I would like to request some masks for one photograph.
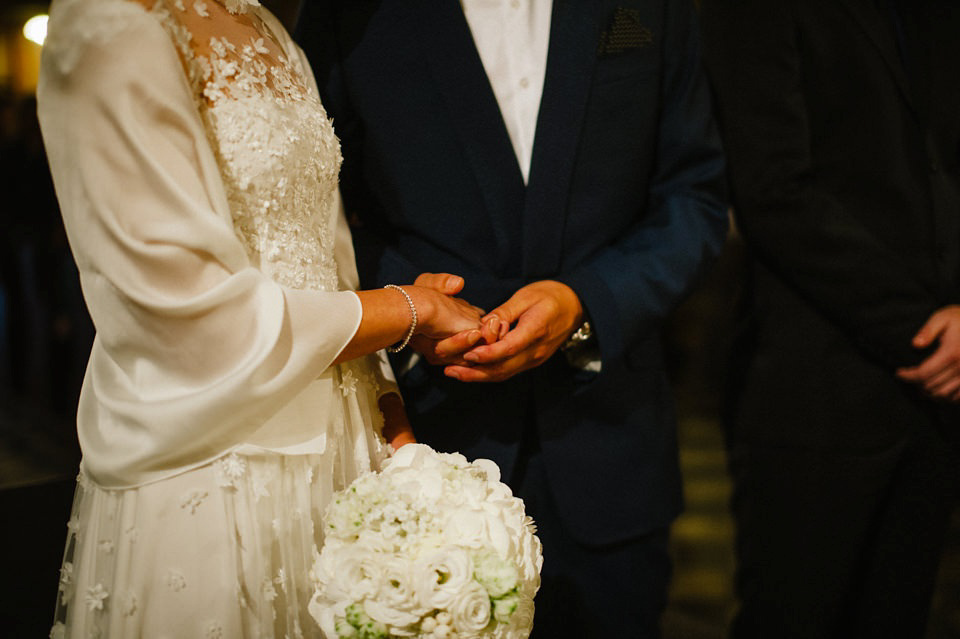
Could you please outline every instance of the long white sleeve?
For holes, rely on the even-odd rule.
[[[92,36],[75,28],[60,34],[51,29],[51,46],[45,50],[38,93],[39,113],[56,188],[87,301],[97,332],[80,403],[78,425],[86,471],[102,485],[118,487],[145,483],[203,463],[241,444],[288,401],[326,371],[360,325],[361,305],[354,293],[298,290],[278,285],[252,266],[234,230],[221,175],[182,66],[170,38],[153,17],[132,3],[126,11],[111,3],[112,28]],[[69,25],[69,16],[61,16],[60,25]]]

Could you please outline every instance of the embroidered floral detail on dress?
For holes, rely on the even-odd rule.
[[[80,520],[78,516],[74,515],[69,520],[67,524],[68,529],[69,533],[76,534],[78,533],[81,527]]]
[[[205,639],[223,639],[224,636],[222,627],[220,623],[216,621],[208,623],[205,633]]]
[[[68,593],[73,583],[73,578],[74,566],[72,562],[64,562],[60,570],[59,590],[65,594]]]
[[[138,604],[138,600],[135,593],[129,590],[122,599],[121,606],[121,611],[124,616],[131,616],[135,614]]]
[[[108,598],[109,594],[102,584],[98,583],[95,586],[88,588],[85,598],[85,602],[87,606],[88,610],[92,611],[96,610],[101,612],[104,608],[106,599]]]
[[[235,453],[231,454],[221,459],[216,462],[216,470],[218,485],[225,488],[236,488],[240,480],[246,472],[247,468],[247,464],[245,460]]]
[[[209,494],[205,491],[197,490],[193,490],[182,498],[180,505],[184,510],[189,510],[190,514],[195,514],[197,510]]]
[[[271,484],[276,485],[277,479],[277,472],[275,468],[271,466],[254,466],[251,470],[251,483],[253,494],[257,501],[264,497],[270,497],[271,493],[269,488]]]
[[[262,584],[262,594],[264,600],[270,602],[274,601],[277,597],[277,593],[275,589],[272,581],[269,577],[265,577]]]
[[[105,554],[112,554],[114,550],[114,545],[113,541],[107,539],[99,541],[98,546],[99,550]]]
[[[342,374],[341,382],[339,386],[343,395],[346,396],[356,393],[357,387],[359,380],[358,378],[352,369],[347,369],[345,373]]]
[[[63,622],[56,622],[51,629],[49,636],[50,639],[65,639],[65,626]]]
[[[279,49],[257,12],[250,12],[257,31],[231,42],[227,37],[218,37],[200,44],[195,42],[188,27],[189,13],[182,20],[158,10],[183,59],[223,177],[234,228],[254,265],[278,283],[292,288],[337,291],[339,284],[333,248],[337,209],[334,202],[341,160],[339,144],[326,113],[316,95],[310,89],[299,59]],[[237,13],[257,4],[256,0],[225,0],[226,9]]]
[[[184,590],[187,586],[186,578],[182,573],[174,569],[170,569],[167,574],[166,579],[166,584],[172,591],[177,592]]]
[[[250,9],[252,7],[257,7],[262,6],[258,0],[225,0],[225,6],[229,12],[234,14],[243,13]]]
[[[192,6],[195,12],[200,16],[204,18],[208,18],[209,14],[206,3],[201,0],[195,0]]]

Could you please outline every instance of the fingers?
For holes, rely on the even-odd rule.
[[[934,313],[913,338],[913,345],[917,348],[926,348],[932,344],[947,326],[946,318],[940,313]]]
[[[933,397],[946,400],[950,400],[960,392],[960,375],[955,369],[952,375],[939,378],[937,381],[927,386],[926,389]]]
[[[541,333],[532,322],[520,322],[514,329],[507,332],[503,338],[491,344],[481,345],[462,355],[465,360],[474,364],[488,364],[507,359],[525,350],[531,346]]]
[[[936,350],[917,366],[898,369],[897,374],[902,380],[918,383],[924,383],[931,382],[950,369],[960,367],[960,344],[955,344],[953,339],[948,340],[944,338]],[[937,333],[939,336],[943,331]]]
[[[481,321],[486,322],[496,319],[500,323],[500,327],[508,327],[518,320],[525,310],[532,305],[532,300],[527,299],[528,296],[525,291],[521,289],[500,306],[489,312]]]
[[[509,326],[501,321],[499,317],[495,315],[490,315],[484,320],[482,320],[481,329],[483,341],[487,344],[491,344],[502,338],[504,328],[509,329]]]
[[[436,357],[442,360],[456,357],[457,358],[474,346],[480,341],[482,335],[480,330],[475,329],[459,333],[448,338],[441,340],[434,345],[434,353]]]
[[[932,396],[943,399],[950,399],[960,391],[960,357],[957,350],[948,343],[941,343],[940,347],[918,366],[899,369],[896,374],[901,380],[921,385],[926,392]]]
[[[445,367],[444,372],[447,376],[462,382],[473,382],[486,383],[503,381],[519,373],[532,367],[532,360],[523,355],[489,365],[477,366],[467,366],[453,365]]]
[[[462,277],[445,273],[422,273],[416,279],[414,285],[430,288],[447,295],[454,295],[458,293],[462,290],[465,283]]]

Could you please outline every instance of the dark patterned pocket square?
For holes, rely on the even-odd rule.
[[[619,53],[648,46],[653,43],[654,33],[640,22],[640,11],[618,7],[615,11],[609,28],[601,34],[598,55],[601,56]]]

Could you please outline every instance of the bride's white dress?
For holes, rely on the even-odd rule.
[[[305,608],[312,592],[309,574],[315,546],[322,540],[321,514],[332,493],[384,459],[376,394],[391,389],[373,358],[331,365],[358,327],[362,310],[355,294],[356,270],[337,190],[340,150],[303,56],[274,17],[242,0],[143,0],[54,0],[38,92],[40,117],[54,179],[90,311],[98,330],[81,398],[77,425],[84,457],[68,534],[52,636],[175,639],[292,638],[321,636]]]

